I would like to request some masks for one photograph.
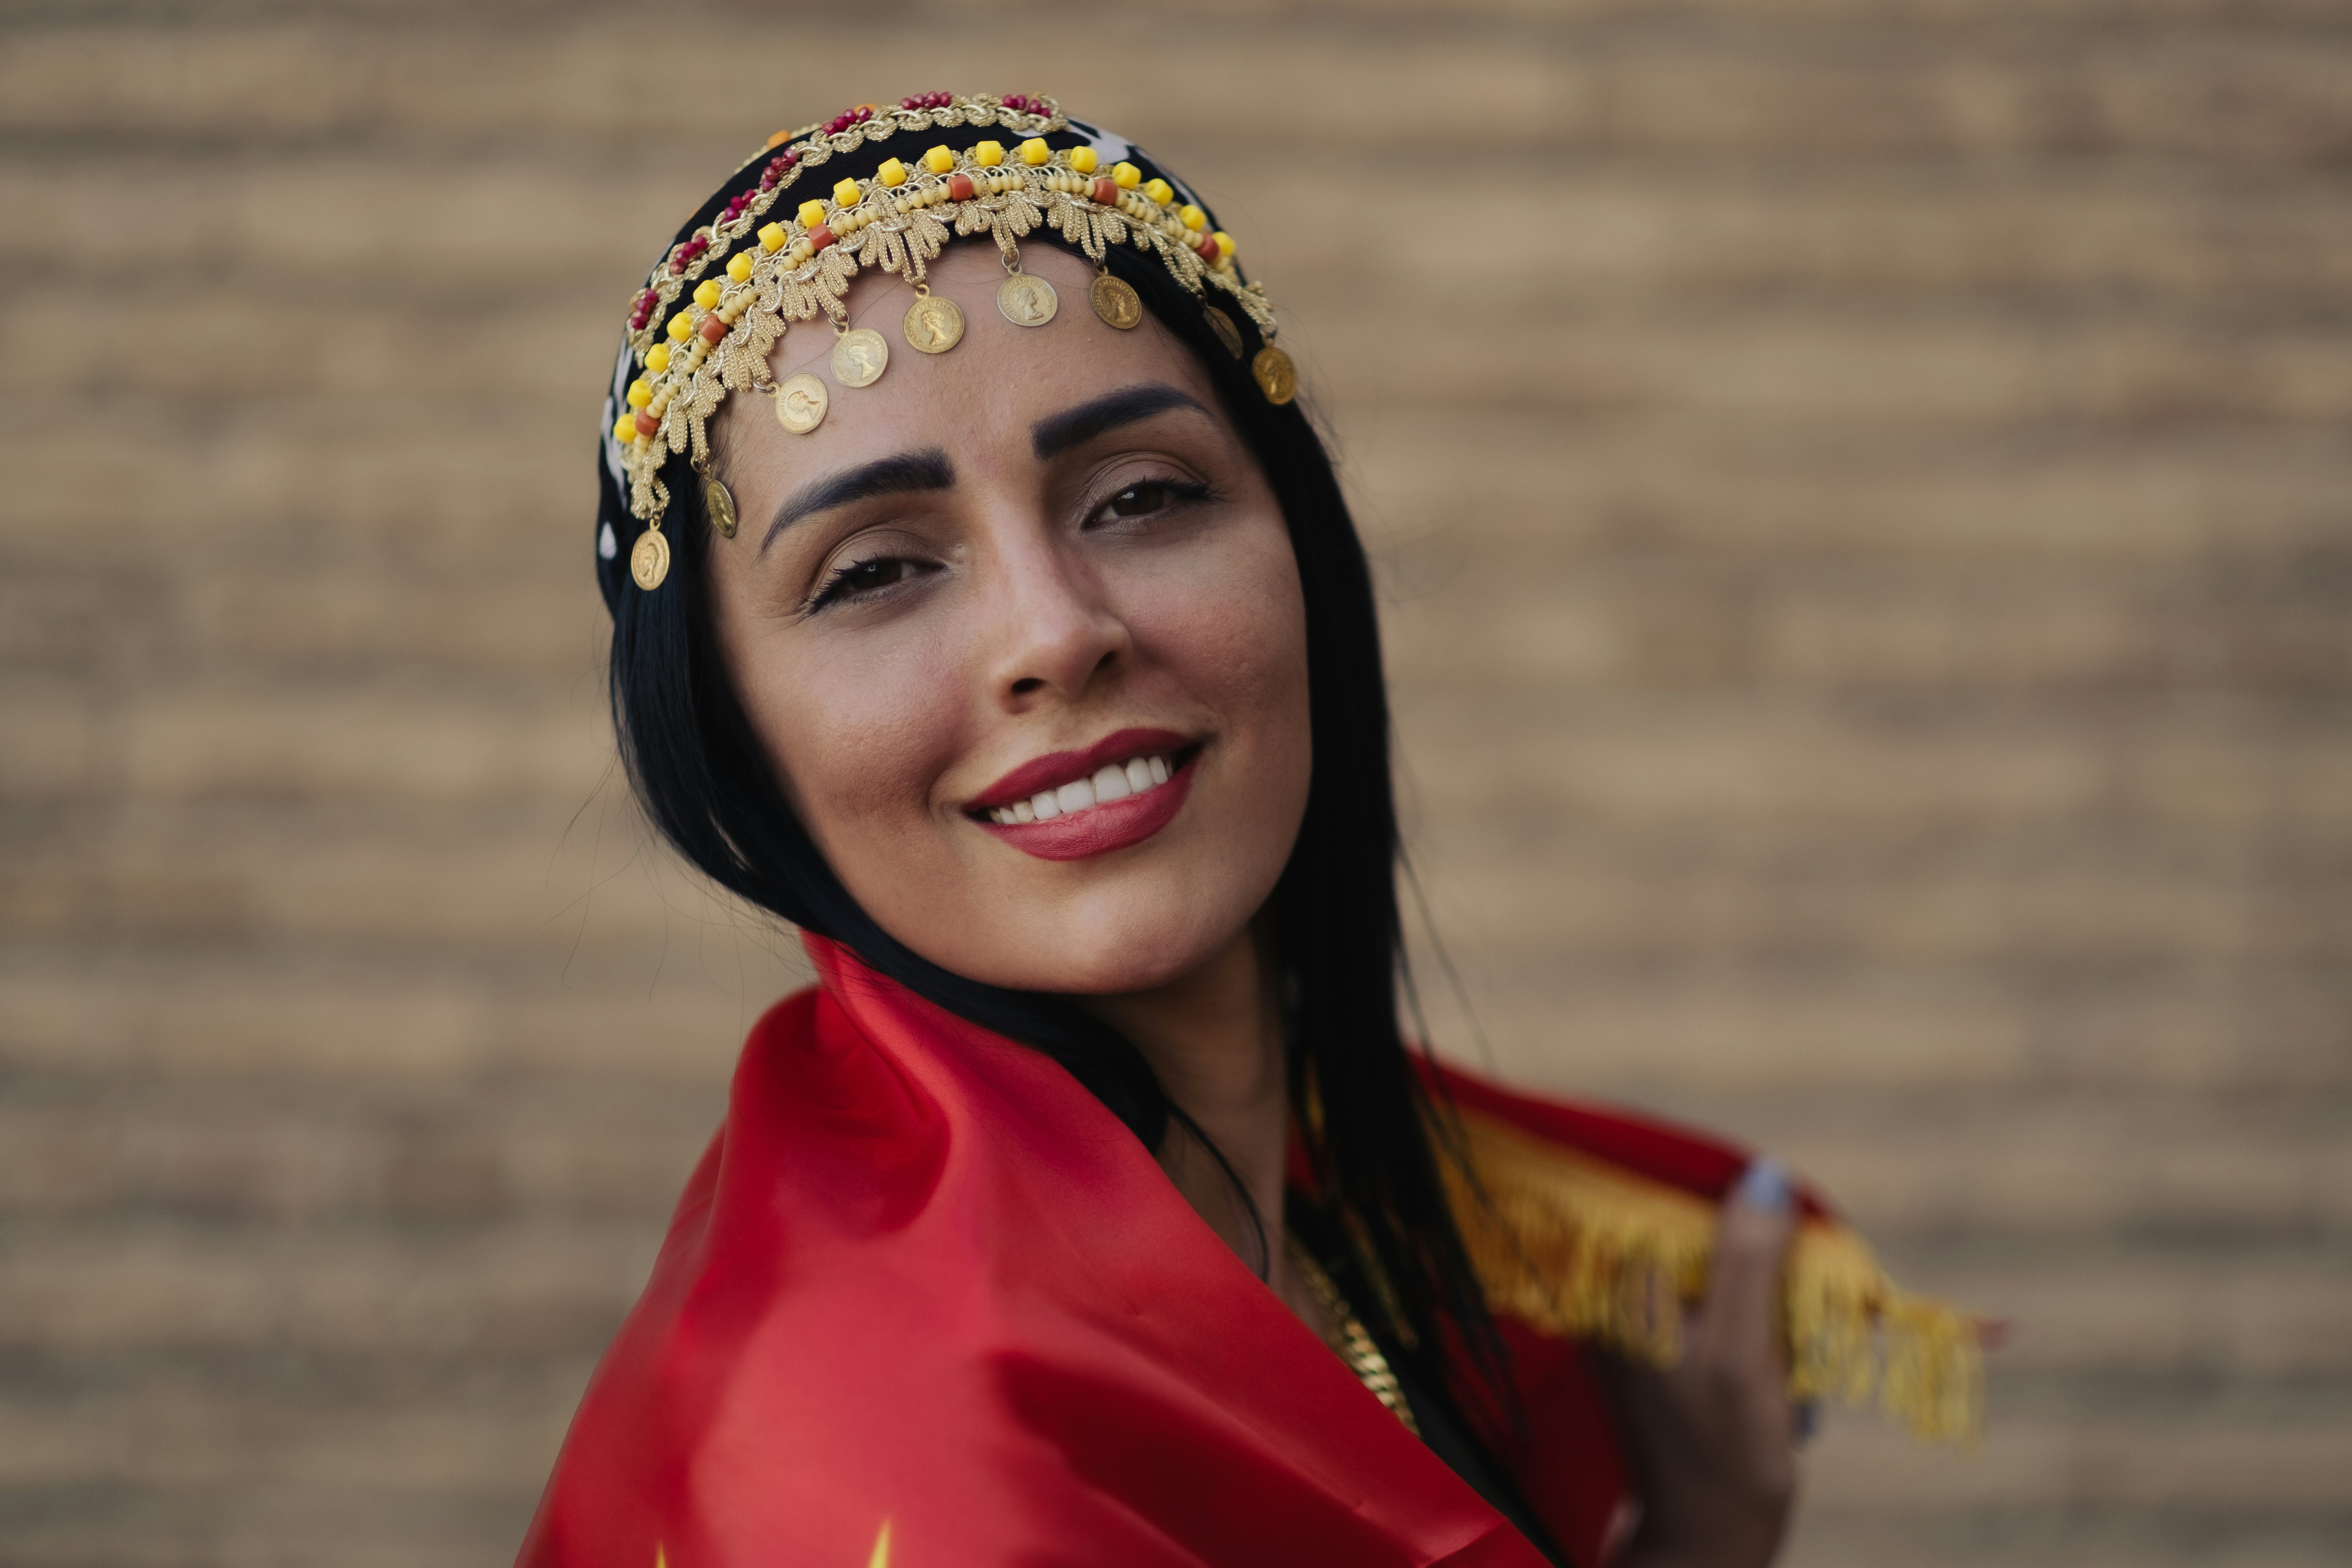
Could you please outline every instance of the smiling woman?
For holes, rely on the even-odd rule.
[[[1397,847],[1377,619],[1366,560],[1262,293],[1192,194],[1134,147],[1040,100],[929,95],[772,140],[687,226],[634,302],[607,411],[597,555],[614,624],[612,696],[625,763],[652,821],[704,873],[803,931],[822,984],[775,1006],[747,1043],[727,1121],[683,1200],[653,1279],[589,1392],[523,1552],[527,1563],[1762,1563],[1775,1552],[1793,1486],[1791,1400],[1870,1383],[1874,1324],[1888,1338],[1889,1387],[1923,1426],[1965,1425],[1972,1384],[1965,1323],[1891,1290],[1860,1244],[1768,1162],[1638,1119],[1528,1100],[1435,1066],[1401,1033]]]

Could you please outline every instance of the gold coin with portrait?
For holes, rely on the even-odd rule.
[[[715,476],[707,476],[704,484],[706,509],[713,528],[724,538],[731,539],[735,536],[738,525],[738,514],[731,493],[724,483]]]
[[[658,587],[665,579],[669,567],[670,552],[666,540],[657,528],[649,528],[639,535],[631,552],[630,567],[633,579],[641,590],[651,591]]]
[[[1253,373],[1262,393],[1269,403],[1277,405],[1287,405],[1295,397],[1297,387],[1296,367],[1286,352],[1270,344],[1259,352],[1253,361]]]
[[[1244,351],[1244,340],[1236,325],[1225,312],[1214,306],[1206,306],[1203,312],[1210,327],[1230,354],[1236,359],[1240,358]]]
[[[1095,278],[1089,287],[1089,300],[1097,315],[1108,325],[1122,331],[1133,329],[1142,319],[1143,308],[1137,291],[1124,280],[1108,273],[1101,273]]]
[[[1000,285],[997,297],[1000,312],[1009,321],[1024,327],[1043,326],[1053,319],[1058,310],[1058,296],[1050,282],[1043,279],[1017,273],[1007,277]]]
[[[961,310],[952,300],[924,293],[908,307],[901,325],[908,344],[924,353],[938,354],[953,348],[963,334],[965,323]]]
[[[852,329],[838,338],[831,353],[831,364],[835,378],[847,387],[863,388],[878,380],[887,366],[888,344],[878,332],[867,328]]]
[[[813,374],[802,373],[791,376],[778,386],[773,401],[775,416],[780,426],[793,434],[804,434],[814,430],[825,418],[829,403],[829,395],[824,383]]]

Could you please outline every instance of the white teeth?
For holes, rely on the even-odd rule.
[[[1140,794],[1167,783],[1174,776],[1174,765],[1166,755],[1131,758],[1122,763],[1107,765],[1087,779],[1077,780],[1004,807],[992,808],[987,815],[991,822],[1008,826],[1054,820],[1059,816]]]

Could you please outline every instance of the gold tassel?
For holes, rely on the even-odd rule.
[[[1704,1296],[1716,1226],[1716,1206],[1685,1192],[1538,1138],[1496,1119],[1456,1107],[1461,1145],[1475,1173],[1475,1184],[1452,1159],[1441,1162],[1463,1239],[1494,1310],[1548,1332],[1590,1341],[1661,1366],[1679,1354],[1682,1307]],[[1973,1439],[1981,1423],[1981,1370],[1975,1321],[1948,1306],[1897,1290],[1860,1236],[1834,1222],[1809,1218],[1801,1223],[1788,1262],[1783,1297],[1791,1398],[1832,1397],[1857,1405],[1876,1393],[1883,1407],[1923,1440]]]

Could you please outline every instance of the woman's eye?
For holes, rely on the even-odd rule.
[[[878,557],[849,563],[835,571],[812,602],[811,608],[818,608],[838,598],[854,597],[896,584],[912,574],[913,563],[900,557]]]
[[[1111,498],[1097,514],[1098,519],[1130,519],[1156,514],[1182,502],[1206,499],[1208,491],[1205,486],[1173,480],[1152,480],[1129,486]]]

